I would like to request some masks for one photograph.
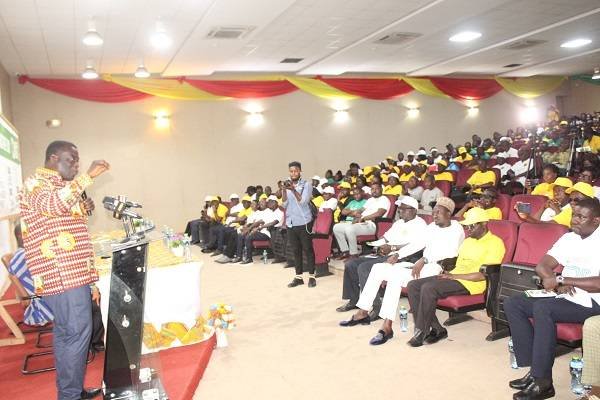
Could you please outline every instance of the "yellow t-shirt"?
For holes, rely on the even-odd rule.
[[[551,183],[541,182],[543,183],[538,184],[533,190],[531,194],[534,195],[540,195],[545,196],[550,199],[554,198],[553,197],[553,186],[555,186]]]
[[[492,207],[488,209],[485,209],[485,211],[487,215],[490,220],[501,220],[502,218],[502,214],[501,210],[497,207]]]
[[[313,197],[312,201],[314,205],[318,208],[324,202],[324,198],[322,196],[318,196],[314,198]]]
[[[554,216],[552,220],[557,223],[565,226],[569,228],[571,227],[572,209],[569,204],[568,206],[563,208],[560,213]]]
[[[397,196],[402,195],[403,191],[402,187],[399,183],[397,186],[391,187],[390,185],[386,185],[384,188],[383,193],[385,195],[395,195]]]
[[[488,231],[481,239],[466,238],[459,248],[456,266],[449,274],[467,274],[479,272],[480,266],[488,264],[501,264],[505,253],[505,247],[502,240]],[[467,280],[457,279],[471,294],[480,294],[484,292],[486,288],[486,280],[476,282]]]
[[[454,180],[453,174],[450,172],[446,171],[438,173],[434,176],[436,181],[448,181],[453,182]]]
[[[593,153],[597,155],[600,149],[600,136],[594,134],[590,140],[585,140],[583,144],[583,147],[590,147],[592,152]]]
[[[225,223],[229,209],[224,204],[220,203],[217,208],[216,217],[214,216],[214,212],[211,207],[207,213],[208,216],[217,222],[221,223]]]
[[[496,177],[495,172],[489,170],[485,172],[480,171],[476,171],[467,181],[467,185],[468,184],[472,186],[477,185],[481,185],[489,183],[495,186]],[[482,193],[483,190],[480,188],[473,190],[474,193]]]
[[[399,181],[402,182],[407,182],[411,177],[415,176],[414,171],[412,171],[408,174],[404,173],[399,177]]]
[[[334,222],[338,224],[339,220],[341,214],[342,208],[341,210],[340,205],[344,204],[347,198],[348,197],[339,199],[338,204],[338,208],[337,206],[333,214]]]
[[[253,211],[251,207],[249,207],[241,210],[238,214],[237,218],[241,218],[245,217],[247,218]],[[232,223],[231,226],[234,227],[238,227],[241,225],[238,223]]]

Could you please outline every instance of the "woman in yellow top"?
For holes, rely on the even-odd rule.
[[[468,162],[473,160],[473,156],[467,152],[467,149],[463,146],[462,146],[458,148],[457,152],[458,156],[453,159],[452,161],[458,163]]]
[[[593,154],[597,154],[600,150],[600,136],[594,134],[594,133],[591,128],[587,128],[584,132],[584,139],[583,147],[589,147],[591,151]]]
[[[496,200],[498,196],[497,192],[495,188],[488,188],[482,194],[479,199],[475,199],[468,202],[456,213],[456,218],[461,219],[466,212],[471,209],[477,207],[482,208],[485,212],[486,215],[489,220],[499,220],[503,219],[502,213],[500,209],[495,206]]]
[[[487,168],[487,161],[483,159],[477,159],[477,165],[479,170],[474,173],[467,181],[467,185],[465,187],[472,193],[480,194],[484,191],[482,190],[492,187],[496,186],[496,174],[491,170]]]
[[[445,171],[448,165],[447,161],[443,160],[441,160],[437,162],[438,170],[437,174],[435,174],[435,180],[438,181],[445,181],[454,182],[454,177],[452,173],[448,171]]]
[[[553,189],[554,183],[558,176],[559,170],[557,166],[553,164],[548,164],[544,166],[542,178],[543,182],[539,183],[531,192],[532,195],[540,195],[545,196],[552,200],[553,196]],[[526,182],[526,187],[530,188],[529,181],[528,179]]]
[[[386,195],[393,195],[397,196],[402,195],[403,191],[402,186],[400,183],[399,177],[396,173],[392,173],[388,175],[388,184],[384,187],[383,194]]]
[[[413,168],[411,164],[404,164],[402,168],[403,173],[402,174],[399,178],[400,183],[406,182],[411,178],[409,177],[415,176],[415,173],[413,172]]]

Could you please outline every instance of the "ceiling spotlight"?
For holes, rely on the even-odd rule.
[[[482,36],[482,34],[478,32],[470,31],[464,31],[450,37],[448,41],[455,42],[468,42],[476,39]]]
[[[597,66],[594,70],[594,74],[592,75],[591,79],[595,80],[600,79],[600,68],[598,67]]]
[[[161,110],[153,114],[155,128],[160,130],[169,128],[170,126],[170,116],[167,111]]]
[[[171,43],[171,39],[169,37],[166,33],[164,26],[161,21],[157,21],[156,25],[156,29],[154,33],[151,37],[150,40],[152,46],[157,49],[163,49],[169,47]]]
[[[349,119],[349,115],[348,110],[336,110],[334,114],[334,121],[337,123],[344,123],[348,121]]]
[[[410,118],[414,118],[418,117],[420,112],[419,108],[414,107],[412,108],[408,108],[407,112],[407,116]]]
[[[576,48],[584,46],[589,44],[593,41],[592,40],[585,38],[580,38],[568,41],[561,44],[560,47],[565,48]]]
[[[88,65],[82,74],[82,78],[87,79],[95,79],[99,76],[97,72],[92,66]]]
[[[470,106],[467,111],[468,115],[468,116],[473,117],[479,114],[479,108],[476,106]]]
[[[149,72],[142,63],[141,65],[139,65],[134,74],[135,77],[138,78],[146,78],[150,77],[151,74]]]
[[[264,117],[262,113],[262,112],[249,112],[247,116],[247,123],[251,126],[258,126],[264,123]]]
[[[51,129],[60,127],[62,125],[62,121],[61,120],[57,118],[53,118],[46,121],[46,126]]]
[[[99,46],[103,44],[103,40],[102,38],[97,31],[95,27],[95,25],[93,21],[89,21],[91,22],[88,22],[88,30],[81,41],[87,46]]]

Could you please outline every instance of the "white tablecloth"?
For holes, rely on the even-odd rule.
[[[146,286],[144,322],[153,324],[159,331],[163,323],[172,322],[182,322],[189,328],[194,325],[196,319],[202,312],[200,301],[200,280],[202,263],[198,261],[165,267],[155,268],[149,267],[147,275]],[[97,284],[102,296],[101,308],[105,326],[108,313],[108,303],[110,287],[110,274],[104,274],[100,279]]]

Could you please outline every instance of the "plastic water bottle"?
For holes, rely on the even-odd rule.
[[[508,346],[510,361],[510,365],[512,369],[518,369],[518,366],[516,358],[514,351],[513,342],[511,337],[508,342]]]
[[[575,394],[579,395],[584,393],[584,387],[581,382],[582,373],[583,365],[583,360],[578,356],[573,356],[570,363],[571,383],[571,391]]]
[[[403,306],[402,306],[399,313],[400,321],[400,328],[402,332],[407,332],[408,330],[408,313],[407,309]]]
[[[242,255],[242,259],[245,260],[249,257],[248,256],[247,248],[246,248],[244,243],[242,243],[243,249]]]
[[[267,249],[264,249],[262,255],[263,264],[267,264],[268,262],[268,253]]]

